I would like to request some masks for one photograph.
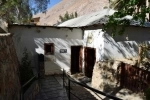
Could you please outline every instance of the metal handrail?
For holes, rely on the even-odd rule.
[[[21,86],[21,100],[24,100],[23,93],[24,95],[24,87],[28,85],[29,83],[35,79],[36,79],[36,76],[35,75],[31,78],[25,83]]]
[[[64,76],[66,76],[68,80],[68,99],[70,100],[70,92],[71,94],[70,89],[70,82],[72,82],[86,88],[93,91],[94,92],[98,93],[107,97],[114,100],[123,100],[121,99],[106,93],[93,88],[88,86],[89,85],[86,85],[82,83],[78,82],[74,80],[66,73],[64,69],[63,70],[63,85],[64,87],[64,83],[65,79],[64,81]]]
[[[36,76],[35,75],[30,79],[26,82],[26,83],[22,85],[22,89],[23,88],[31,82]]]

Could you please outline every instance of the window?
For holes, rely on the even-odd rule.
[[[54,53],[54,43],[44,43],[44,51],[45,55],[53,55]]]

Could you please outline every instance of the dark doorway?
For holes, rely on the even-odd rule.
[[[71,74],[76,74],[74,73],[82,72],[82,61],[83,57],[82,56],[83,50],[83,46],[71,46]]]
[[[89,77],[90,79],[92,76],[93,70],[96,59],[96,49],[95,48],[85,47],[84,50],[84,68],[85,76]]]

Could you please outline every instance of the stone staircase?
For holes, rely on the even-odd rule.
[[[55,75],[53,76],[47,76],[44,78],[39,80],[40,87],[40,91],[36,97],[35,100],[68,100],[67,93],[65,89],[64,87],[63,89],[63,80],[62,75]],[[71,82],[71,86],[70,90],[71,94],[70,97],[71,95],[71,100],[100,100],[102,99],[97,99],[96,97],[91,94],[91,92],[81,86],[77,85],[76,84]],[[66,81],[66,78],[65,79]]]
[[[56,78],[56,75],[55,77],[53,76],[48,76],[43,79],[41,79],[39,80],[40,84],[40,91],[36,97],[35,100],[68,100],[67,94],[65,90],[62,85],[62,84],[59,83],[62,79],[58,82]]]

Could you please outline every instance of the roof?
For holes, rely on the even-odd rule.
[[[66,12],[66,10],[69,14],[77,12],[77,15],[80,16],[91,13],[92,12],[98,11],[103,9],[104,7],[108,7],[109,5],[109,1],[107,0],[59,0],[60,2],[48,9],[44,12],[39,13],[35,15],[33,15],[33,18],[38,17],[40,17],[40,25],[53,25],[59,23],[57,22],[61,20],[59,18],[60,14],[62,16],[64,16]]]
[[[36,27],[47,28],[47,27],[52,28],[57,28],[58,29],[63,28],[74,29],[72,28],[80,29],[80,27],[65,27],[67,26],[62,27],[64,26],[60,27],[56,26],[42,25],[28,24],[8,24],[8,28],[10,28],[14,26],[23,27],[28,27],[28,28],[32,27]]]
[[[108,17],[109,15],[113,15],[116,11],[112,9],[103,9],[103,10],[96,12],[86,15],[81,16],[70,20],[66,21],[61,24],[58,25],[58,27],[65,27],[63,26],[68,27],[82,27],[96,25],[104,24],[108,21]],[[146,27],[150,27],[150,22],[145,22],[144,25],[141,25],[140,21],[131,20],[134,18],[132,16],[128,15],[125,16],[121,18],[116,18],[116,20],[123,20],[127,19],[125,20],[130,20],[131,23],[129,24],[132,26]]]
[[[59,26],[63,27],[61,26],[74,27],[78,27],[89,26],[95,24],[101,23],[101,24],[106,22],[106,21],[108,17],[106,17],[106,16],[114,14],[115,10],[109,9],[103,9],[103,10],[96,12],[86,15],[81,16],[67,21],[57,26],[61,27]]]

